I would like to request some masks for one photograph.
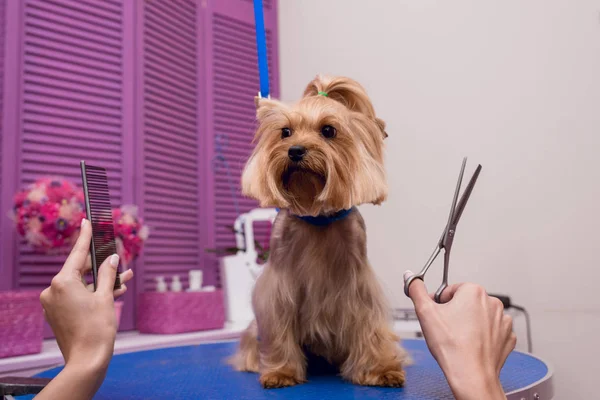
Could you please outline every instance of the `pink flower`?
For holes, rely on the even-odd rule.
[[[21,207],[26,199],[28,192],[24,190],[23,191],[19,191],[15,196],[14,198],[15,208],[17,208]]]
[[[45,187],[46,191],[49,201],[59,203],[64,200],[71,201],[69,200],[75,196],[76,187],[68,181],[57,178],[53,179],[47,179],[43,180],[43,184]]]
[[[126,205],[119,208],[113,209],[113,217],[115,228],[115,234],[117,242],[117,247],[119,254],[125,265],[136,259],[142,250],[144,242],[148,237],[148,227],[143,224],[143,220],[137,216],[138,211],[136,206]]]
[[[84,215],[83,206],[83,193],[71,182],[58,178],[41,178],[26,189],[17,193],[14,199],[15,203],[13,213],[16,229],[35,250],[46,252],[64,249],[71,245],[78,235],[80,222]]]

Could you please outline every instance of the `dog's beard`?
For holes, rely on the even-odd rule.
[[[317,214],[318,210],[317,199],[324,189],[326,182],[326,178],[321,174],[306,168],[294,165],[287,168],[282,175],[281,180],[283,189],[292,207],[300,214]]]
[[[260,198],[262,207],[271,207],[288,208],[292,214],[314,216],[333,213],[340,210],[350,208],[354,203],[354,185],[356,185],[362,171],[356,171],[352,158],[342,157],[338,154],[330,154],[320,149],[311,148],[309,156],[299,163],[291,163],[286,152],[271,152],[269,159],[264,163],[268,166],[263,172],[266,191],[264,196]]]
[[[285,208],[289,209],[291,213],[298,215],[309,215],[314,216],[322,214],[328,200],[321,198],[327,183],[328,160],[326,155],[313,148],[312,153],[305,159],[298,163],[290,162],[286,147],[285,151],[271,152],[266,163],[267,167],[263,172],[265,179],[265,186],[269,195],[268,199],[261,199],[261,206],[267,206]]]

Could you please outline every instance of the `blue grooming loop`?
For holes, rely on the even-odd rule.
[[[263,5],[262,0],[254,0],[254,8],[255,24],[256,40],[258,64],[260,87],[259,97],[269,98],[270,94],[267,50]]]
[[[236,350],[237,342],[223,342],[162,349],[117,355],[112,359],[106,378],[95,399],[117,400],[122,399],[227,399],[250,400],[275,399],[306,400],[331,399],[358,399],[405,400],[454,399],[441,370],[429,352],[424,341],[416,339],[402,341],[414,360],[413,365],[407,367],[407,386],[400,389],[357,386],[343,381],[335,374],[315,367],[315,362],[309,368],[319,370],[309,375],[309,383],[287,388],[265,390],[259,384],[257,374],[234,371],[223,361]],[[509,357],[501,374],[501,380],[506,393],[520,391],[530,386],[535,390],[543,390],[542,385],[551,386],[551,372],[544,362],[528,354],[513,352]],[[54,377],[61,369],[56,368],[38,375],[42,377]],[[547,387],[541,400],[552,399]],[[529,400],[534,398],[532,390],[531,396],[524,397]]]

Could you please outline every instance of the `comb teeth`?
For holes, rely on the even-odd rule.
[[[115,236],[107,174],[105,168],[88,165],[82,160],[81,167],[85,198],[88,218],[91,222],[93,231],[91,247],[92,263],[92,273],[94,280],[94,286],[96,289],[97,281],[97,270],[104,260],[116,252]],[[118,272],[115,283],[115,289],[120,287],[120,282]]]

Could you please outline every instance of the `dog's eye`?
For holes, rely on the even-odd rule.
[[[328,125],[324,125],[321,129],[321,133],[323,136],[324,137],[330,139],[335,137],[337,133],[337,129],[332,126]]]
[[[282,128],[281,133],[282,140],[283,139],[289,137],[292,135],[292,132],[290,128],[284,127],[286,128]]]

